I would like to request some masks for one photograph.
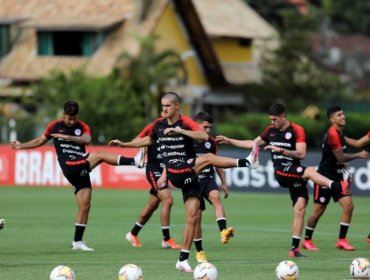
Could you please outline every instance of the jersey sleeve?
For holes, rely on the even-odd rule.
[[[341,143],[340,135],[337,130],[333,127],[330,127],[327,133],[327,142],[328,144],[331,148],[331,150],[335,150],[342,149],[343,147]]]
[[[91,134],[91,130],[89,126],[90,125],[88,125],[85,123],[81,121],[80,122],[83,132],[82,134],[92,135]]]
[[[150,123],[150,124],[143,128],[141,132],[137,135],[137,138],[142,138],[149,135],[149,134],[153,127],[154,123]]]
[[[294,123],[291,123],[292,126],[295,133],[296,139],[296,143],[306,143],[306,140],[305,131],[303,127]]]
[[[181,119],[183,120],[184,128],[184,129],[188,129],[194,131],[200,131],[202,130],[200,126],[191,118],[186,116],[181,115]]]
[[[163,118],[159,118],[155,120],[152,124],[152,126],[148,134],[149,137],[155,139],[156,137],[156,126],[157,126],[159,122],[163,120]]]
[[[367,134],[367,135],[370,139],[370,130]]]
[[[214,137],[209,137],[209,140],[212,144],[212,153],[216,155],[218,154],[218,145]]]
[[[267,137],[268,133],[271,128],[271,126],[266,127],[265,129],[260,136],[260,137],[264,142],[268,143],[268,139]]]
[[[45,130],[43,134],[46,138],[50,139],[52,138],[51,135],[53,132],[54,127],[55,127],[58,122],[59,121],[53,121],[49,123]]]

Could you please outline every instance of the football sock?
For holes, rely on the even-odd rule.
[[[237,166],[240,167],[249,167],[250,165],[249,161],[247,159],[243,158],[241,159],[237,159]]]
[[[193,241],[196,248],[197,252],[203,251],[202,243],[202,239],[194,239]]]
[[[297,236],[293,236],[292,239],[292,246],[291,250],[295,249],[299,247],[299,245],[301,238]]]
[[[180,262],[188,259],[189,257],[189,251],[185,250],[181,250],[180,253],[179,260]]]
[[[315,229],[307,226],[305,230],[305,240],[311,240],[313,235],[314,230]]]
[[[170,227],[168,226],[162,226],[161,228],[163,236],[163,240],[166,241],[168,241],[170,238]]]
[[[118,165],[135,165],[134,158],[131,158],[125,157],[121,155],[120,156],[119,154],[118,159],[117,161]]]
[[[75,230],[74,241],[82,241],[83,236],[86,226],[86,224],[77,224],[76,222],[75,226]]]
[[[349,224],[341,222],[340,225],[339,239],[343,239],[346,238],[347,233],[349,228]]]
[[[219,227],[220,232],[224,229],[226,229],[226,218],[222,217],[223,218],[219,218],[216,220]]]
[[[144,226],[142,225],[141,224],[137,222],[132,229],[131,232],[132,235],[137,236],[142,228]]]

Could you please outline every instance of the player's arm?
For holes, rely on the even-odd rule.
[[[215,137],[218,144],[227,144],[232,145],[236,147],[243,148],[251,149],[253,148],[253,144],[254,142],[259,146],[266,144],[264,140],[259,136],[253,140],[240,140],[234,139],[221,135]]]
[[[169,127],[164,130],[164,134],[172,135],[173,134],[181,134],[195,140],[204,141],[208,140],[209,136],[205,131],[199,130],[189,130],[178,127]]]
[[[221,183],[221,188],[224,194],[224,198],[228,198],[229,194],[229,190],[226,181],[225,173],[223,168],[217,168],[216,166],[216,172],[220,179]]]
[[[358,148],[362,148],[370,143],[370,132],[368,132],[368,133],[359,139],[355,139],[349,138],[345,136],[345,140],[347,144],[353,147]]]
[[[338,162],[342,163],[352,161],[352,160],[360,158],[365,159],[369,157],[369,153],[366,151],[362,151],[355,153],[350,154],[346,153],[344,153],[343,149],[334,149],[336,150],[332,150],[332,151]]]
[[[129,147],[134,148],[138,148],[148,146],[152,144],[153,144],[153,140],[150,136],[146,136],[142,138],[136,138],[131,141],[127,142],[123,142],[117,139],[112,140],[107,144],[110,146],[118,146],[122,148]]]
[[[43,145],[48,142],[49,139],[45,136],[43,135],[27,142],[23,143],[17,140],[10,142],[10,145],[12,149],[30,149],[38,147]]]
[[[71,141],[77,144],[84,145],[89,145],[91,142],[91,134],[85,133],[80,136],[76,136],[68,135],[57,133],[52,133],[54,134],[49,134],[54,138],[60,138]]]
[[[296,148],[295,150],[291,150],[285,149],[282,147],[275,146],[273,145],[269,145],[265,147],[265,150],[271,150],[275,152],[283,154],[285,156],[289,157],[293,159],[297,159],[302,160],[305,158],[306,154],[307,146],[305,142],[300,142],[296,143]]]

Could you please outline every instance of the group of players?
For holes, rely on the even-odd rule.
[[[289,189],[294,211],[294,217],[292,231],[292,245],[288,255],[292,257],[302,257],[299,247],[304,225],[304,217],[308,201],[307,179],[315,182],[314,201],[314,210],[307,223],[305,238],[301,246],[308,250],[318,250],[312,240],[314,229],[332,197],[334,201],[338,201],[343,209],[340,226],[340,233],[335,247],[346,250],[354,250],[346,238],[353,210],[348,174],[349,167],[344,163],[357,158],[367,159],[369,155],[366,151],[350,154],[345,152],[347,144],[357,148],[365,147],[370,141],[370,133],[357,140],[344,136],[345,116],[340,107],[330,107],[327,111],[331,126],[324,138],[323,149],[323,156],[317,171],[312,167],[303,166],[300,162],[306,155],[306,144],[304,127],[288,120],[285,105],[278,103],[272,104],[268,113],[271,123],[260,136],[252,140],[236,140],[221,135],[214,138],[209,135],[213,120],[209,113],[201,112],[194,119],[180,114],[181,104],[179,96],[172,91],[161,96],[162,116],[143,129],[136,138],[128,142],[113,140],[108,144],[123,147],[147,148],[146,177],[151,186],[149,198],[132,230],[125,237],[134,247],[141,247],[138,237],[139,232],[162,202],[160,218],[163,237],[162,248],[180,249],[179,259],[176,264],[176,269],[186,272],[193,272],[188,260],[193,241],[197,251],[196,258],[198,262],[205,262],[206,258],[202,245],[201,219],[206,199],[213,205],[222,243],[227,243],[234,234],[234,229],[228,226],[215,177],[214,166],[220,178],[222,190],[227,198],[228,190],[223,169],[238,167],[258,168],[258,146],[263,145],[265,150],[270,150],[275,172],[275,178],[282,187]],[[59,163],[64,175],[74,188],[78,209],[75,225],[75,233],[71,249],[89,251],[93,250],[84,243],[83,236],[88,220],[92,190],[89,172],[102,162],[112,165],[134,165],[140,168],[144,166],[144,148],[134,158],[103,152],[87,153],[85,146],[91,143],[90,127],[78,119],[79,106],[75,101],[67,101],[64,105],[63,119],[51,122],[41,136],[25,143],[13,140],[10,144],[13,149],[28,149],[38,147],[53,139]],[[169,185],[181,189],[186,212],[186,220],[182,245],[177,244],[170,236],[170,212],[173,201]],[[216,143],[232,145],[252,150],[248,157],[236,159],[218,156]]]

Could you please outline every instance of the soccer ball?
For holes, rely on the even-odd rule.
[[[284,260],[277,265],[275,272],[276,276],[278,280],[294,280],[298,279],[299,274],[299,270],[298,267],[295,262],[288,260]]]
[[[62,265],[55,267],[51,272],[50,276],[50,280],[75,280],[75,275],[73,271],[70,267],[63,265]]]
[[[118,280],[143,280],[143,273],[140,267],[134,264],[129,264],[122,266],[118,274]]]
[[[350,265],[350,273],[354,280],[355,279],[369,279],[370,277],[370,264],[368,259],[364,258],[355,258]]]
[[[200,279],[205,280],[216,280],[217,278],[217,270],[215,266],[211,263],[207,262],[204,262],[197,265],[194,271],[194,279],[196,280]]]

